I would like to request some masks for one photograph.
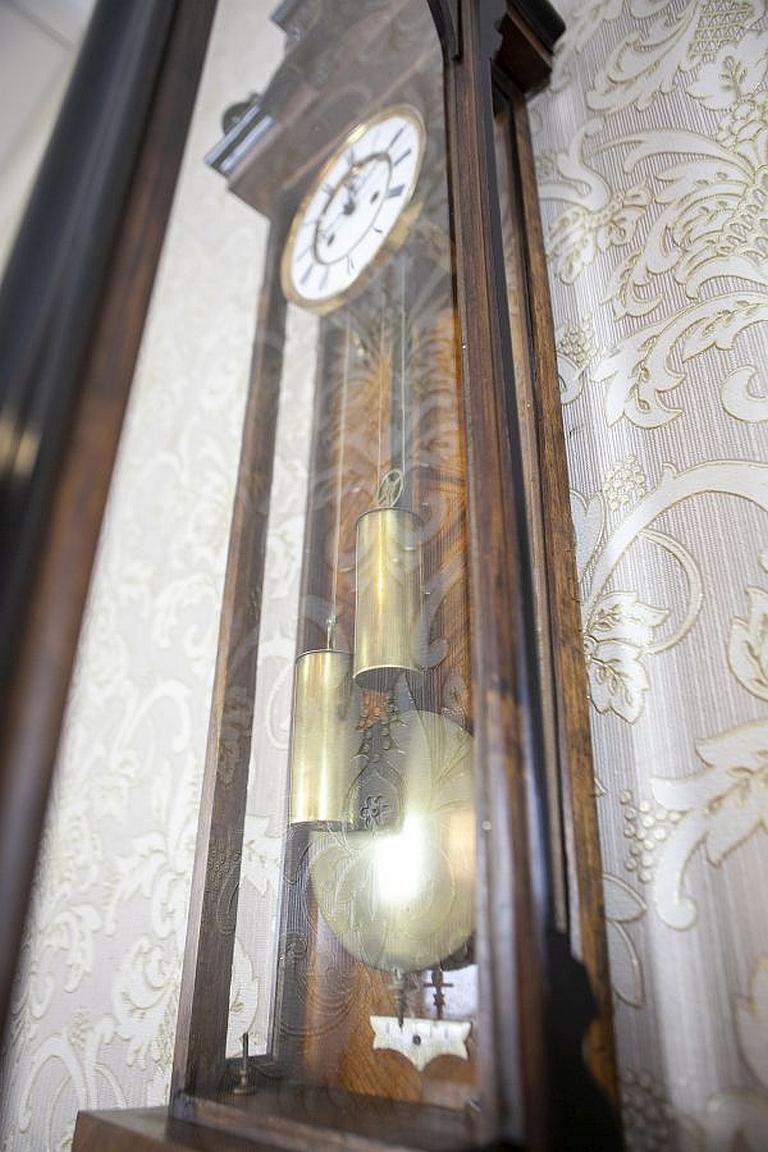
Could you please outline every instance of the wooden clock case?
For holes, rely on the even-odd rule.
[[[236,891],[242,827],[249,727],[241,702],[253,699],[257,653],[243,659],[241,637],[258,632],[267,517],[281,368],[286,303],[278,285],[280,251],[293,209],[333,140],[317,136],[312,111],[334,125],[301,58],[314,33],[301,19],[314,6],[285,0],[277,14],[296,40],[262,102],[245,102],[251,126],[279,103],[286,134],[227,173],[231,190],[272,221],[272,234],[260,304],[229,552],[170,1104],[168,1109],[79,1115],[74,1149],[221,1148],[223,1152],[270,1147],[347,1149],[501,1147],[607,1150],[620,1147],[601,878],[573,541],[548,288],[525,96],[546,83],[561,22],[545,0],[431,0],[429,7],[443,47],[450,204],[455,251],[432,253],[453,271],[458,302],[466,441],[475,748],[483,801],[486,937],[482,958],[487,983],[479,1018],[487,1036],[479,1072],[489,1105],[480,1118],[382,1098],[341,1124],[337,1107],[325,1116],[322,1098],[299,1099],[284,1087],[236,1101],[221,1081],[233,935],[219,931],[213,909],[230,874]],[[49,691],[47,732],[34,808],[40,814],[90,562],[122,413],[213,8],[206,0],[180,0],[166,24],[159,83],[148,105],[122,226],[113,226],[105,302],[83,338],[89,352],[74,429],[87,443],[103,358],[112,339],[119,353],[91,534],[63,648],[59,679]],[[354,61],[359,24],[345,19],[344,5],[325,4],[321,19],[338,24],[339,58]],[[59,500],[48,537],[48,563],[55,572],[57,539],[73,509]],[[82,485],[84,464],[59,445],[57,465]],[[382,72],[378,90],[395,98],[410,81],[406,62],[391,83]],[[34,680],[32,656],[10,682],[18,701]],[[213,158],[223,172],[238,140],[237,121]],[[333,138],[365,111],[338,106]],[[14,731],[23,733],[24,707],[19,705],[5,741],[13,753]],[[44,619],[48,582],[40,578],[33,591]],[[339,61],[328,57],[321,64],[331,75]],[[147,259],[137,279],[135,254]],[[387,23],[389,7],[370,18]]]

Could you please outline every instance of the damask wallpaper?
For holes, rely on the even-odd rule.
[[[768,305],[768,21],[763,0],[593,0],[571,4],[551,86],[531,106],[554,311],[582,600],[624,1114],[631,1151],[768,1149]]]
[[[584,619],[624,1113],[632,1152],[763,1152],[768,1146],[768,546],[768,91],[768,19],[760,0],[592,0],[571,5],[551,87],[531,107],[553,296]],[[270,1],[221,0],[113,485],[71,696],[0,1088],[0,1147],[6,1152],[68,1148],[77,1109],[160,1103],[167,1093],[229,518],[266,227],[200,161],[219,132],[220,109],[263,84],[281,53],[280,35],[266,31]],[[293,652],[285,628],[298,564],[292,516],[302,494],[301,420],[278,428],[284,493],[280,554],[272,557],[275,660]],[[240,949],[232,991],[233,1029],[265,1011],[248,958]],[[247,880],[259,889],[271,864],[272,839],[254,828]],[[284,387],[294,414],[306,411],[305,380],[290,368]],[[289,365],[299,363],[307,332],[295,315],[289,325]]]

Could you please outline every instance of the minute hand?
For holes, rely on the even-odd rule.
[[[359,197],[363,189],[374,173],[376,169],[376,161],[382,161],[389,164],[389,157],[384,153],[377,153],[370,157],[367,162],[368,171],[357,188],[353,186],[352,191],[355,196]]]

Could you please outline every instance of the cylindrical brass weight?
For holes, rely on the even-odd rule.
[[[306,652],[297,659],[295,671],[292,733],[290,756],[290,823],[343,825],[349,821],[351,794],[355,777],[355,757],[361,734],[357,727],[359,716],[359,695],[352,678],[352,657],[350,653],[330,650]]]
[[[389,507],[371,510],[360,517],[357,523],[356,554],[356,590],[354,664],[354,678],[362,688],[389,690],[401,671],[421,671],[423,607],[421,550],[421,520],[410,511]]]

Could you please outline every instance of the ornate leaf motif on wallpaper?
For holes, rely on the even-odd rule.
[[[195,756],[187,754],[182,772],[174,782],[165,774],[159,776],[150,795],[156,821],[155,829],[132,839],[129,852],[115,859],[114,877],[106,904],[106,932],[114,934],[120,918],[120,909],[138,895],[146,902],[153,935],[161,941],[173,937],[179,955],[183,952],[186,930],[186,914],[197,826],[197,812],[199,793],[199,763]]]
[[[701,66],[697,79],[688,85],[688,92],[706,107],[717,110],[725,108],[754,91],[762,81],[768,66],[768,34],[752,32],[741,37],[736,45],[732,43],[723,46],[714,57]]]
[[[52,834],[51,823],[47,825],[42,843],[34,899],[25,932],[22,960],[13,1003],[10,1034],[24,1037],[26,1043],[36,1034],[59,987],[68,992],[75,992],[94,967],[95,937],[102,925],[103,918],[93,898],[92,888],[98,881],[102,864],[102,842],[92,824],[89,798],[81,795],[72,797],[55,785],[51,803],[57,817],[56,835]],[[81,765],[86,773],[99,763],[98,751],[79,740],[80,733],[70,728],[66,736],[82,754]]]
[[[651,779],[654,798],[668,810],[684,814],[660,852],[655,887],[656,903],[661,917],[671,926],[682,930],[690,928],[696,921],[696,903],[684,890],[685,874],[695,848],[704,843],[708,863],[718,867],[726,856],[761,828],[768,830],[768,721],[763,720],[730,729],[714,737],[696,741],[696,753],[707,767],[694,776],[679,780]],[[747,589],[751,608],[749,620],[733,619],[728,650],[730,667],[744,689],[761,699],[768,699],[765,677],[768,627],[768,594],[759,589]]]
[[[614,591],[600,597],[591,608],[584,627],[584,641],[591,701],[598,712],[612,711],[631,724],[641,715],[645,695],[649,688],[649,681],[641,658],[649,649],[654,632],[668,617],[668,611],[642,603],[634,591]]]
[[[537,165],[549,252],[561,389],[572,483],[583,493],[572,502],[586,630],[590,612],[611,592],[630,594],[653,611],[674,610],[659,627],[622,626],[623,662],[634,669],[642,719],[633,731],[616,708],[592,712],[596,770],[610,789],[601,814],[601,837],[607,872],[623,879],[650,910],[664,884],[671,916],[690,929],[705,891],[719,926],[708,919],[682,936],[647,911],[625,924],[610,915],[615,885],[605,881],[613,980],[622,982],[615,1021],[628,1149],[768,1150],[768,1086],[751,1059],[732,1072],[737,1028],[744,1053],[748,1032],[727,987],[730,954],[738,947],[749,958],[765,926],[760,899],[760,859],[768,849],[760,809],[761,743],[768,763],[768,733],[750,725],[764,708],[768,675],[763,625],[768,586],[723,618],[723,580],[741,590],[742,550],[727,554],[712,511],[742,525],[747,548],[756,507],[768,512],[768,487],[762,429],[747,427],[768,417],[768,377],[762,348],[768,316],[768,108],[764,0],[626,0],[612,24],[588,3],[566,17],[569,30],[557,59],[555,87],[534,101]],[[712,702],[712,726],[702,730],[686,704],[665,699],[653,656],[665,649],[664,682],[671,682],[694,661],[707,662],[707,684],[723,686],[722,698]],[[625,243],[598,243],[598,230],[637,188],[647,194]],[[662,806],[649,778],[683,776],[712,785],[712,799],[665,798],[680,811]],[[749,893],[724,888],[709,852],[727,862],[728,883],[747,867]],[[636,947],[646,997],[636,1009],[625,1007],[638,994],[630,945]],[[652,1069],[659,1082],[641,1091],[628,1069]],[[752,1029],[755,1045],[768,1033],[767,1017],[756,1012]],[[628,461],[634,455],[642,475],[635,485]],[[692,755],[692,733],[708,737]],[[695,430],[706,420],[711,433],[698,439]],[[696,627],[706,591],[708,615]],[[704,463],[708,454],[734,459]],[[666,739],[664,723],[678,726]]]
[[[641,110],[650,106],[659,94],[671,92],[680,73],[689,73],[701,63],[712,59],[724,45],[736,43],[747,28],[751,27],[763,12],[764,4],[757,0],[692,0],[680,11],[674,0],[631,0],[631,11],[634,18],[649,22],[641,27],[635,26],[614,49],[586,95],[587,104],[592,109],[614,112],[632,105]]]
[[[696,741],[696,752],[707,768],[693,776],[682,780],[652,779],[653,795],[659,804],[671,811],[684,813],[673,834],[661,848],[655,884],[656,904],[662,919],[672,927],[682,930],[690,928],[696,922],[696,903],[683,891],[684,877],[694,850],[704,842],[708,862],[716,866],[761,827],[768,829],[768,722],[757,722],[735,728],[712,738]]]
[[[644,1001],[644,977],[636,947],[626,926],[640,920],[646,912],[645,902],[627,883],[615,876],[607,873],[602,876],[612,984],[615,995],[630,1007],[640,1007]]]
[[[602,253],[613,247],[627,245],[632,241],[638,224],[651,200],[651,193],[646,181],[642,180],[628,188],[612,190],[604,178],[584,161],[583,152],[585,141],[601,129],[600,120],[592,120],[576,133],[566,152],[550,153],[536,162],[540,196],[543,201],[549,200],[568,205],[547,233],[545,245],[547,254],[557,276],[563,283],[570,284]]]
[[[168,582],[154,599],[150,634],[151,642],[159,648],[170,648],[172,644],[179,646],[195,672],[205,674],[209,671],[206,664],[211,648],[215,642],[219,616],[220,590],[208,574],[194,572]]]
[[[181,775],[174,781],[166,774],[160,776],[151,794],[157,829],[133,839],[129,853],[116,860],[116,877],[107,903],[106,931],[113,934],[122,918],[120,910],[139,896],[148,908],[152,937],[140,937],[126,955],[112,981],[112,1006],[116,1036],[128,1043],[126,1063],[155,1069],[148,1090],[148,1103],[161,1103],[167,1094],[174,1039],[189,890],[197,826],[200,765],[196,756],[188,755]],[[236,939],[231,992],[230,1027],[240,1035],[251,1023],[256,1011],[258,982],[242,944]],[[259,887],[263,882],[260,872],[275,855],[274,838],[264,837],[263,823],[255,822],[243,848],[248,860],[248,878]]]
[[[766,121],[766,96],[746,104],[736,139],[733,134],[734,118],[741,106],[724,117],[716,139],[692,131],[657,129],[625,136],[602,146],[601,151],[624,149],[623,168],[632,174],[640,162],[683,155],[685,161],[662,167],[655,175],[660,185],[651,202],[662,210],[654,220],[642,246],[623,261],[613,274],[606,294],[617,316],[643,316],[656,309],[663,300],[662,287],[649,288],[654,278],[670,272],[690,300],[700,300],[702,287],[717,277],[742,280],[765,291],[768,256],[768,125]]]
[[[677,504],[707,492],[736,496],[751,501],[768,511],[768,466],[744,461],[721,461],[678,472],[667,465],[656,488],[645,492],[604,541],[605,516],[601,496],[594,496],[589,504],[576,492],[572,496],[579,573],[588,586],[583,599],[584,636],[590,698],[598,712],[612,712],[630,724],[641,716],[649,685],[644,659],[674,647],[689,633],[698,616],[703,601],[703,581],[696,561],[681,542],[653,527],[656,520]],[[629,550],[641,539],[659,548],[678,564],[686,580],[686,609],[682,620],[669,635],[659,636],[658,631],[669,618],[669,610],[645,603],[635,589],[607,589],[619,564]]]
[[[605,507],[602,495],[596,494],[588,501],[578,492],[571,490],[571,514],[574,525],[577,573],[580,581],[584,579],[590,564],[596,558],[597,550],[605,528]]]
[[[753,1092],[737,1091],[717,1094],[708,1101],[706,1119],[710,1148],[727,1151],[746,1148],[750,1152],[763,1152],[768,1144],[768,1099]],[[768,1092],[768,957],[761,956],[753,969],[749,999],[740,997],[736,1000],[735,1021],[740,1049],[744,1059],[763,1089]]]
[[[722,351],[730,350],[736,338],[750,327],[768,322],[768,293],[739,292],[709,299],[677,312],[668,318],[635,332],[624,340],[591,371],[593,381],[606,384],[604,407],[607,424],[612,425],[624,418],[641,428],[657,428],[680,416],[682,409],[671,404],[668,397],[685,379],[685,365],[694,357],[713,348]],[[744,384],[743,369],[739,369],[722,381],[721,388],[725,391]]]
[[[556,342],[561,403],[566,404],[571,403],[580,396],[590,376],[590,366],[598,360],[600,355],[594,329],[594,317],[591,315],[576,322],[568,321],[557,329],[555,336]]]
[[[757,698],[768,701],[768,591],[750,586],[746,591],[749,601],[749,615],[747,619],[735,618],[732,625],[728,648],[728,657],[731,670],[743,687]],[[768,556],[764,553],[761,557],[761,566],[768,572]]]
[[[768,418],[768,381],[762,382],[755,367],[746,367],[733,372],[726,378],[721,390],[721,400],[724,408],[730,416],[746,423],[756,423]]]
[[[126,1064],[131,1067],[136,1062],[140,1068],[146,1069],[148,1060],[168,1066],[172,1048],[179,989],[179,956],[175,947],[168,947],[166,941],[156,943],[144,935],[136,941],[123,960],[113,982],[112,993],[112,1004],[116,1034],[127,1043]]]
[[[76,1112],[82,1109],[126,1107],[125,1095],[107,1060],[107,1051],[114,1035],[113,1023],[105,1016],[93,1025],[84,1011],[76,1014],[68,1030],[50,1035],[35,1049],[19,1103],[18,1130],[22,1135],[33,1129],[38,1140],[44,1134],[46,1148],[64,1150],[70,1147]]]
[[[746,95],[724,115],[716,139],[691,131],[659,129],[620,137],[597,148],[594,155],[622,148],[624,172],[633,173],[642,161],[665,162],[654,175],[657,186],[652,194],[648,176],[616,190],[583,157],[587,141],[602,129],[601,121],[591,121],[577,133],[566,152],[547,153],[538,161],[541,198],[568,205],[547,232],[547,249],[559,281],[571,285],[602,251],[631,244],[641,222],[654,212],[642,244],[620,260],[608,281],[605,296],[617,318],[644,317],[658,310],[668,296],[668,277],[682,287],[692,306],[665,311],[664,317],[632,331],[606,355],[590,345],[589,334],[569,325],[558,332],[562,397],[568,403],[579,395],[587,378],[606,385],[605,412],[609,425],[625,417],[639,427],[658,427],[676,418],[682,410],[669,402],[669,394],[685,380],[688,363],[710,349],[729,351],[740,334],[768,319],[768,94]],[[723,405],[733,417],[750,422],[768,417],[768,401],[756,367],[733,368],[721,384]],[[742,287],[703,298],[703,288],[725,277]],[[684,156],[684,161],[669,165],[669,156]]]

